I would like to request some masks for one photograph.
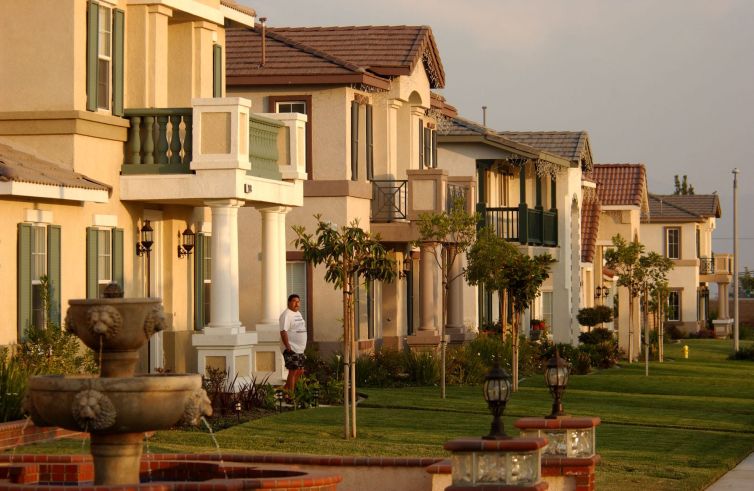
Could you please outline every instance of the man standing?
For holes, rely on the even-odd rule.
[[[306,347],[307,339],[306,323],[300,312],[300,297],[296,294],[291,294],[288,298],[287,308],[281,315],[279,321],[281,338],[284,346],[283,357],[284,355],[285,367],[289,370],[286,383],[284,387],[291,395],[294,391],[298,378],[303,374],[305,358],[304,352]]]

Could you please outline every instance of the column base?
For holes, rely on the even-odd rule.
[[[714,330],[715,338],[728,338],[732,333],[732,328],[734,321],[733,319],[718,319],[712,321]]]
[[[477,336],[476,332],[469,330],[464,326],[447,326],[445,331],[448,338],[450,344],[462,344],[465,342],[473,340]]]
[[[198,351],[198,372],[206,377],[208,368],[225,370],[228,375],[228,380],[232,381],[235,377],[237,386],[251,381],[253,361],[253,348],[258,343],[257,332],[246,332],[239,334],[217,334],[210,328],[201,333],[193,334],[192,339],[192,344]]]
[[[417,351],[436,351],[439,347],[442,339],[438,331],[434,330],[428,331],[419,331],[415,334],[407,337],[406,342],[410,349]],[[448,337],[446,336],[446,342]]]
[[[252,367],[252,376],[261,381],[266,378],[269,383],[273,385],[285,384],[289,371],[285,368],[282,353],[279,323],[262,323],[256,325],[256,330],[258,341],[256,345],[252,348],[253,353],[254,363]]]
[[[400,336],[383,336],[382,341],[382,348],[389,350],[400,351],[403,349],[406,337]]]

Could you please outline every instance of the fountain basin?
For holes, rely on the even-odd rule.
[[[169,428],[182,420],[190,424],[196,424],[202,415],[211,415],[211,406],[201,386],[201,377],[196,374],[162,374],[106,379],[88,376],[35,376],[30,379],[24,406],[37,426],[56,426],[75,431],[87,431],[93,434],[113,434],[138,433]]]

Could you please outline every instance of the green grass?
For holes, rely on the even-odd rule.
[[[691,356],[687,360],[680,357],[681,344],[666,345],[666,363],[651,363],[649,378],[645,377],[643,363],[637,363],[584,376],[572,376],[564,401],[566,409],[571,415],[594,415],[603,418],[597,433],[597,448],[603,459],[597,471],[597,488],[642,491],[671,489],[702,490],[754,450],[754,363],[747,361],[727,361],[731,342],[710,340],[687,340]],[[342,440],[342,408],[335,407],[282,413],[253,421],[218,432],[217,438],[223,451],[234,452],[405,456],[446,456],[442,443],[460,436],[485,434],[489,429],[490,418],[479,387],[449,387],[446,400],[440,400],[437,387],[398,389],[364,389],[369,398],[360,405],[358,412],[359,439],[352,441]],[[515,434],[513,423],[518,417],[547,414],[551,400],[540,375],[523,381],[519,392],[512,396],[506,411],[505,425],[509,434]],[[151,452],[206,452],[215,450],[208,434],[197,431],[159,432],[150,442]],[[68,440],[18,449],[16,453],[79,453],[89,450],[82,442]]]

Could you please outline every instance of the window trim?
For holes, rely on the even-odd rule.
[[[98,2],[97,27],[97,78],[96,83],[97,87],[96,94],[96,105],[97,111],[111,113],[113,106],[113,30],[113,26],[114,8],[101,2]],[[107,82],[105,85],[107,89],[106,107],[100,106],[100,64],[103,60],[107,62]],[[105,32],[109,38],[109,55],[102,55],[102,45],[100,42],[100,37],[103,33],[103,25],[102,20],[104,11],[107,15],[109,22],[104,23],[108,29]]]
[[[97,265],[96,272],[97,276],[96,280],[98,285],[107,285],[114,281],[114,269],[113,264],[114,260],[113,247],[113,242],[114,238],[113,233],[115,227],[103,227],[97,226],[92,228],[97,232],[97,244],[96,255]],[[109,265],[109,279],[100,279],[101,272],[100,269],[100,258],[106,255],[101,254],[100,245],[100,234],[107,232],[107,240],[103,242],[109,245],[108,261],[105,263]]]
[[[306,266],[306,277],[305,281],[306,285],[306,322],[307,334],[310,344],[314,339],[314,335],[313,331],[314,325],[314,321],[313,278],[313,265],[309,262],[305,261],[304,255],[302,251],[286,251],[286,262],[305,262]]]
[[[665,256],[670,259],[676,260],[680,260],[682,257],[682,250],[681,227],[664,227],[664,244]],[[672,231],[677,231],[678,235],[677,246],[678,252],[677,257],[670,256],[670,250],[669,233]]]
[[[305,126],[306,148],[306,171],[308,176],[308,180],[314,180],[313,167],[313,153],[312,146],[313,139],[312,137],[314,124],[312,102],[312,95],[293,94],[289,95],[271,95],[267,97],[268,112],[273,113],[277,113],[277,103],[284,102],[305,102],[307,111],[306,114],[308,119]]]
[[[668,295],[668,299],[667,312],[668,316],[667,321],[670,322],[683,322],[683,318],[682,307],[683,306],[682,299],[683,301],[682,289],[670,289]],[[671,319],[670,316],[671,309],[670,306],[670,299],[672,294],[676,294],[678,299],[677,319]]]

